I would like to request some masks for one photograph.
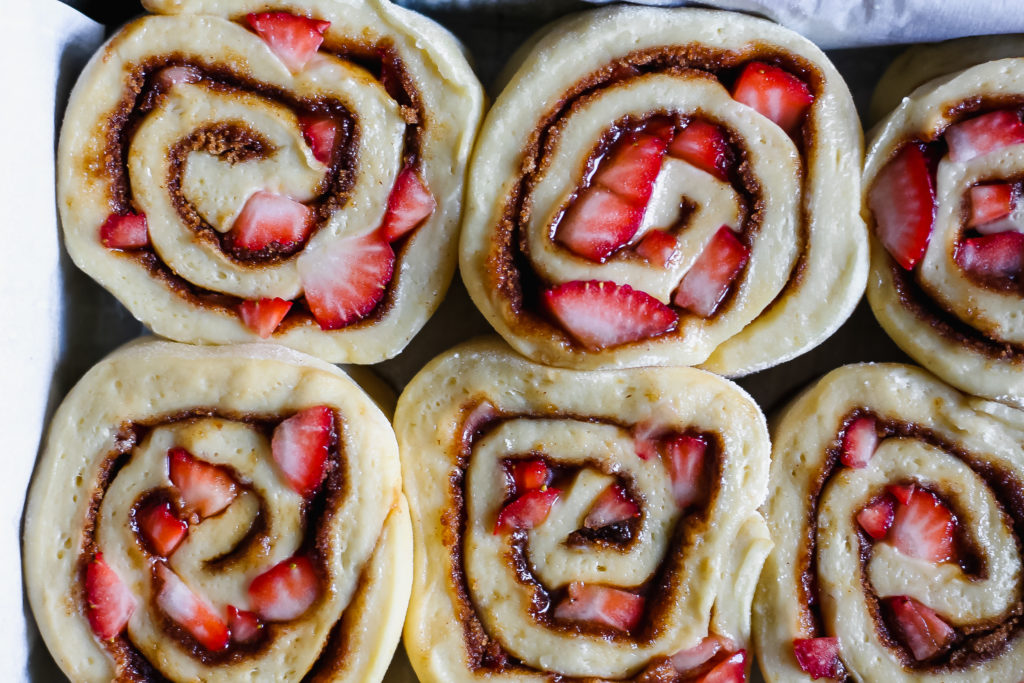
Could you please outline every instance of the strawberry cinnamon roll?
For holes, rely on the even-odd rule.
[[[335,362],[373,363],[398,354],[436,309],[454,272],[466,164],[482,110],[482,93],[454,38],[430,20],[381,0],[144,0],[152,13],[125,26],[92,58],[71,95],[58,150],[58,193],[66,244],[73,260],[157,333],[181,341],[208,343],[272,340]]]
[[[587,373],[544,367],[523,359],[498,340],[482,340],[462,345],[429,363],[400,396],[395,419],[415,542],[413,594],[404,632],[405,649],[421,681],[546,681],[550,680],[739,681],[747,678],[750,600],[770,542],[757,507],[765,498],[769,447],[763,417],[748,395],[725,379],[691,368],[613,370]]]
[[[765,565],[754,606],[754,637],[762,670],[767,681],[841,680],[911,682],[939,681],[1017,683],[1024,668],[1024,586],[1021,540],[1024,526],[1024,413],[1000,404],[964,396],[918,368],[891,364],[844,366],[827,375],[786,409],[773,433],[773,455],[769,498],[764,510],[775,546]]]
[[[87,373],[58,409],[26,503],[23,557],[28,597],[42,636],[61,669],[73,681],[226,681],[255,680],[380,681],[397,644],[409,594],[411,538],[395,440],[388,421],[363,392],[336,367],[280,346],[198,347],[147,340],[118,350]]]
[[[735,377],[777,364],[816,346],[847,318],[863,291],[867,268],[867,239],[858,210],[861,133],[848,88],[822,52],[802,37],[769,22],[728,12],[620,6],[572,16],[553,25],[533,46],[489,113],[474,155],[460,251],[460,269],[474,302],[512,347],[539,362],[580,369],[648,365],[695,365]]]

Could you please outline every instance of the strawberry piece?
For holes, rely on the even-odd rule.
[[[674,330],[679,317],[673,310],[645,292],[633,289],[628,285],[618,285],[613,282],[587,281],[572,281],[545,291],[542,296],[547,309],[571,335],[588,348],[596,350],[656,336]]]
[[[85,582],[86,615],[93,632],[102,640],[109,640],[118,636],[125,628],[137,605],[137,601],[128,587],[103,559],[102,554],[98,552],[86,568]]]
[[[188,525],[185,521],[178,519],[171,510],[170,502],[165,501],[161,502],[153,501],[139,510],[136,519],[139,529],[145,539],[158,555],[165,557],[169,556],[185,537],[188,532]]]
[[[232,605],[228,605],[227,609],[228,617],[228,628],[230,633],[230,637],[233,642],[244,643],[253,640],[259,633],[262,627],[258,617],[254,612],[239,609]]]
[[[309,145],[316,159],[325,164],[329,164],[332,157],[338,130],[338,123],[332,118],[327,116],[305,115],[299,117],[299,122],[303,136]]]
[[[559,224],[554,239],[577,254],[593,261],[602,262],[610,255],[628,242],[638,230],[644,214],[644,205],[633,204],[609,190],[593,187],[583,191],[572,204]]]
[[[494,405],[487,401],[481,401],[472,407],[465,419],[463,424],[462,435],[462,441],[467,447],[471,446],[474,437],[500,414],[498,410]]]
[[[252,251],[259,251],[276,244],[279,248],[289,248],[305,239],[311,230],[313,215],[310,208],[285,196],[263,191],[257,191],[250,196],[235,221],[232,228],[233,243],[237,247]]]
[[[110,214],[100,228],[100,241],[106,247],[112,249],[129,249],[145,247],[149,244],[148,228],[145,214],[128,213],[130,214]]]
[[[857,514],[856,518],[861,527],[873,538],[879,540],[886,536],[893,523],[895,512],[895,503],[889,496],[883,496],[864,508]]]
[[[323,35],[329,26],[330,22],[298,16],[285,12],[268,12],[264,13],[249,13],[246,18],[249,24],[289,69],[294,72],[300,71],[318,50],[323,41]]]
[[[609,525],[639,517],[641,513],[638,505],[632,500],[624,489],[617,484],[610,484],[596,500],[584,520],[584,528],[597,529]]]
[[[169,618],[184,628],[207,650],[216,652],[227,648],[229,641],[228,628],[224,622],[208,604],[191,590],[170,568],[161,563],[156,566],[157,575],[163,584],[156,597],[156,602]]]
[[[716,125],[696,119],[679,132],[669,146],[668,153],[685,161],[724,181],[728,179],[728,173],[733,163],[733,154],[722,129]]]
[[[686,650],[682,650],[671,656],[670,660],[675,670],[683,674],[694,672],[708,662],[725,647],[724,639],[713,634],[704,638],[694,647]]]
[[[398,175],[388,199],[387,206],[381,229],[383,238],[389,242],[393,242],[416,227],[432,213],[436,207],[436,202],[429,190],[412,166],[405,166]]]
[[[847,427],[842,440],[842,447],[841,460],[844,465],[855,468],[862,468],[866,466],[876,450],[878,439],[875,419],[871,417],[862,417],[855,420]]]
[[[877,235],[883,245],[893,258],[906,270],[912,269],[925,252],[933,227],[935,212],[935,187],[924,151],[920,145],[908,144],[880,170],[868,193],[868,204],[875,217]]]
[[[746,65],[734,85],[732,95],[735,100],[752,108],[772,121],[789,134],[793,134],[814,99],[806,83],[796,76],[776,66],[756,61]]]
[[[510,464],[513,479],[515,492],[520,493],[535,489],[539,489],[546,486],[551,482],[552,472],[541,458],[527,460],[518,460]]]
[[[901,553],[935,563],[945,562],[953,557],[955,521],[951,512],[938,497],[925,489],[915,488],[911,493],[907,502],[897,507],[889,539]]]
[[[315,602],[320,593],[320,584],[315,570],[309,559],[303,556],[294,556],[281,562],[253,579],[248,589],[250,600],[254,610],[262,619],[269,621],[286,621],[299,617]]]
[[[586,584],[582,582],[571,582],[568,587],[568,595],[555,607],[554,618],[571,621],[579,621],[608,626],[617,630],[627,632],[636,626],[642,617],[645,601],[643,597],[627,591],[600,585]]]
[[[325,475],[328,453],[332,438],[334,426],[334,414],[332,409],[327,406],[316,406],[303,410],[280,423],[274,430],[271,445],[273,458],[285,478],[293,489],[302,495],[308,497],[319,487]]]
[[[262,338],[268,338],[277,328],[294,303],[275,296],[275,298],[262,298],[258,300],[245,300],[240,304],[238,309],[239,315],[245,325],[255,332]]]
[[[1024,233],[1008,231],[964,240],[956,253],[956,260],[965,271],[988,277],[1005,278],[1018,278],[1024,271]]]
[[[667,144],[663,137],[641,133],[627,133],[615,143],[600,162],[592,182],[613,192],[630,204],[640,208],[641,217],[653,190],[654,183],[660,171]]]
[[[664,230],[651,230],[645,234],[636,247],[637,253],[653,265],[664,267],[675,260],[679,252],[678,247],[678,239]]]
[[[695,679],[692,683],[744,683],[747,681],[746,672],[746,650],[741,650],[719,663],[710,671],[699,678]]]
[[[188,84],[198,82],[202,77],[201,73],[196,68],[189,66],[171,66],[160,70],[155,77],[156,84],[162,89],[167,90],[178,84]]]
[[[550,488],[529,490],[509,503],[499,512],[493,533],[498,535],[505,531],[509,531],[521,529],[531,529],[540,524],[548,517],[550,510],[560,493],[560,489]]]
[[[645,421],[634,425],[632,430],[634,442],[634,449],[638,457],[644,460],[648,460],[659,455],[660,442],[658,437],[662,434],[662,429],[651,421]]]
[[[941,652],[955,637],[954,629],[932,609],[907,596],[897,596],[885,599],[885,604],[891,612],[894,620],[897,634],[908,647],[917,660],[925,660]]]
[[[375,233],[337,240],[314,253],[304,252],[297,264],[307,302],[321,329],[328,330],[339,329],[368,315],[384,297],[394,269],[395,256],[389,244]]]
[[[687,435],[678,435],[665,442],[665,464],[669,472],[674,497],[678,506],[683,509],[697,502],[703,495],[705,488],[703,480],[704,467],[707,451],[707,443],[703,438]]]
[[[972,187],[970,190],[971,216],[968,223],[968,227],[976,227],[1008,216],[1013,208],[1013,189],[1011,184],[992,184]]]
[[[708,317],[713,314],[726,295],[731,285],[749,260],[750,249],[740,242],[729,227],[723,225],[704,249],[688,272],[684,276],[674,298],[674,303],[703,317]]]
[[[917,489],[916,484],[912,483],[908,484],[895,484],[886,486],[886,491],[894,497],[895,497],[898,502],[904,505],[908,504],[914,491]]]
[[[236,484],[231,475],[223,468],[198,460],[183,448],[173,448],[168,451],[170,480],[178,490],[187,507],[194,509],[202,519],[219,513],[233,501],[237,494]]]
[[[948,128],[945,133],[945,139],[949,147],[950,158],[956,162],[964,162],[1010,145],[1024,143],[1024,124],[1017,113],[1006,110],[998,110],[963,121]]]
[[[814,679],[825,678],[839,679],[845,676],[846,672],[839,655],[839,642],[837,637],[819,637],[817,638],[794,639],[793,643],[794,653],[800,668]]]

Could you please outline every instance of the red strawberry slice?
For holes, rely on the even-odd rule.
[[[521,529],[531,529],[540,524],[548,517],[552,506],[559,496],[561,490],[553,488],[542,488],[528,491],[509,503],[499,512],[493,533],[498,535],[505,531],[509,531]]]
[[[740,650],[726,659],[716,665],[711,671],[699,678],[695,679],[692,683],[744,683],[747,681],[746,672],[746,650]]]
[[[683,509],[697,502],[703,495],[705,489],[703,476],[707,451],[707,443],[703,438],[687,435],[678,435],[665,442],[665,464],[669,472],[674,497],[678,506]]]
[[[968,223],[968,227],[976,227],[1007,216],[1011,213],[1013,206],[1013,189],[1011,184],[993,184],[971,187],[970,192],[971,216]]]
[[[281,562],[252,580],[248,592],[253,609],[263,619],[269,621],[288,621],[302,615],[316,600],[320,593],[320,584],[315,570],[310,560],[303,556],[294,556]]]
[[[312,210],[308,207],[285,196],[263,191],[257,191],[250,196],[235,221],[231,230],[234,246],[251,251],[259,251],[274,245],[284,248],[288,248],[304,240],[311,230],[313,217]]]
[[[384,239],[389,242],[393,242],[416,227],[432,213],[436,207],[436,201],[420,177],[412,166],[405,166],[398,175],[388,199],[386,211],[382,224],[381,231]]]
[[[368,315],[384,297],[394,269],[395,256],[389,244],[375,232],[361,236],[340,239],[312,253],[307,249],[300,258],[297,265],[308,305],[320,327],[325,330],[339,329]]]
[[[318,50],[323,41],[323,35],[331,22],[306,18],[283,12],[267,12],[247,14],[248,23],[290,70],[294,72],[300,71]]]
[[[627,632],[636,626],[642,617],[645,601],[643,597],[627,591],[610,587],[579,582],[571,582],[568,587],[568,595],[555,607],[554,618],[570,621],[579,621],[608,626],[617,630]]]
[[[861,527],[874,539],[879,540],[885,537],[892,525],[895,514],[895,502],[888,496],[883,496],[864,508],[858,513],[856,518]]]
[[[645,234],[636,247],[636,252],[654,266],[664,267],[674,261],[679,254],[678,241],[674,236],[663,230],[651,230]]]
[[[170,503],[166,501],[153,501],[140,509],[137,514],[136,521],[143,536],[149,545],[155,550],[158,555],[165,557],[169,556],[185,537],[188,532],[188,524],[184,521],[177,518],[171,509]]]
[[[950,158],[956,162],[964,162],[1010,145],[1024,143],[1024,124],[1017,113],[1006,110],[999,110],[963,121],[948,128],[945,133],[945,139],[949,147]]]
[[[645,421],[635,424],[632,430],[634,442],[634,449],[638,457],[644,460],[659,456],[659,450],[662,446],[660,439],[664,434],[664,429],[659,425],[652,421]]]
[[[304,496],[309,496],[319,487],[325,475],[325,468],[334,428],[334,412],[329,406],[316,406],[305,409],[280,423],[274,430],[271,445],[273,458],[285,478],[293,489]]]
[[[510,467],[516,493],[523,493],[529,490],[539,489],[548,485],[551,481],[552,473],[543,460],[539,459],[519,460],[512,463]]]
[[[594,350],[649,338],[671,331],[677,325],[678,315],[670,308],[645,292],[611,282],[589,281],[572,281],[545,291],[542,296],[545,306],[570,334],[585,346]]]
[[[732,95],[735,100],[752,108],[771,120],[790,135],[794,133],[814,99],[806,83],[796,76],[776,66],[756,61],[746,65],[734,85]]]
[[[955,521],[951,512],[936,495],[926,490],[915,487],[911,493],[907,502],[897,507],[890,535],[890,540],[900,552],[906,555],[936,563],[944,562],[952,558],[954,549],[954,535]]]
[[[875,218],[878,238],[893,258],[906,270],[911,270],[924,253],[933,228],[935,212],[935,190],[927,159],[921,146],[917,144],[908,144],[891,160],[884,166],[874,180],[868,193],[868,204]]]
[[[156,84],[163,89],[167,90],[178,84],[188,84],[197,82],[201,80],[202,76],[198,69],[190,66],[171,66],[160,70],[155,77]]]
[[[173,448],[168,451],[170,480],[178,490],[187,507],[195,511],[202,519],[216,514],[224,509],[233,501],[238,493],[234,479],[224,468],[207,463],[195,458],[184,448]]]
[[[593,261],[602,262],[610,255],[628,242],[638,230],[644,214],[644,205],[637,205],[606,189],[592,187],[583,191],[570,207],[557,227],[555,240],[577,254]]]
[[[100,228],[100,240],[105,247],[113,249],[129,249],[145,247],[149,244],[148,228],[145,214],[128,213],[130,214],[110,214],[106,220]]]
[[[725,647],[725,640],[713,634],[704,638],[695,647],[680,651],[671,656],[671,662],[676,671],[684,674],[694,672],[708,662]]]
[[[905,505],[909,503],[912,495],[917,488],[915,483],[910,483],[908,484],[894,484],[886,486],[886,491],[894,497],[901,504]]]
[[[875,453],[878,441],[876,423],[873,417],[862,417],[853,421],[847,428],[843,436],[841,459],[844,465],[855,468],[864,468]]]
[[[184,628],[206,649],[215,652],[225,649],[229,643],[229,634],[227,625],[206,602],[192,591],[170,568],[161,563],[156,566],[157,575],[162,584],[156,598],[157,605],[164,611],[169,618]]]
[[[684,160],[724,181],[728,179],[728,173],[733,163],[733,154],[723,131],[718,126],[695,118],[676,136],[668,148],[668,154]]]
[[[840,659],[839,642],[837,637],[819,637],[817,638],[794,639],[793,644],[795,657],[801,669],[815,680],[822,678],[840,679],[846,675],[845,669]]]
[[[600,162],[592,182],[613,192],[630,204],[640,208],[642,219],[643,209],[649,200],[666,151],[666,141],[663,137],[641,133],[628,133],[618,140],[605,155]]]
[[[749,260],[750,249],[740,242],[731,229],[723,225],[704,249],[688,272],[684,276],[674,298],[674,303],[703,317],[712,315],[726,295],[731,285]]]
[[[639,507],[621,486],[612,483],[596,500],[584,520],[584,528],[597,529],[609,525],[639,517],[641,513]]]
[[[303,136],[309,145],[316,159],[325,164],[329,164],[332,157],[338,130],[338,123],[332,118],[327,116],[305,115],[299,117],[299,122]]]
[[[262,627],[258,617],[254,612],[239,609],[232,605],[228,605],[227,609],[228,617],[228,628],[230,633],[230,637],[233,642],[243,643],[252,641],[259,633]]]
[[[118,636],[125,628],[137,605],[137,601],[128,587],[103,559],[102,554],[98,552],[86,568],[85,583],[86,614],[93,632],[102,640],[109,640]]]
[[[955,630],[932,609],[907,596],[888,597],[884,602],[894,618],[897,635],[908,647],[917,660],[925,660],[939,653],[951,643],[955,636]]]
[[[1008,231],[986,236],[964,239],[956,253],[956,259],[965,271],[988,277],[1003,278],[1018,278],[1024,271],[1024,233]]]
[[[239,315],[245,325],[255,332],[262,338],[268,338],[277,328],[294,303],[275,296],[275,298],[262,298],[258,300],[245,300],[240,304],[238,309]]]

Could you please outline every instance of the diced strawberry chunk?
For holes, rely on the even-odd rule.
[[[510,467],[516,493],[520,494],[530,490],[542,488],[550,483],[552,475],[551,471],[542,459],[537,458],[529,460],[518,460],[512,463]]]
[[[747,679],[746,674],[746,650],[741,650],[719,663],[710,671],[699,678],[695,679],[692,683],[745,683]]]
[[[580,582],[571,582],[568,587],[568,595],[556,607],[554,613],[555,618],[563,620],[585,622],[608,626],[617,630],[627,632],[635,627],[642,617],[645,601],[643,597],[627,591],[610,587]]]
[[[228,615],[228,628],[230,633],[230,637],[233,642],[244,643],[253,640],[259,633],[262,627],[258,617],[254,612],[239,609],[232,605],[228,605],[227,609]]]
[[[552,506],[559,496],[561,490],[553,488],[544,488],[527,491],[509,503],[499,512],[493,534],[498,535],[505,531],[510,531],[520,529],[531,529],[540,524],[547,519]]]
[[[86,567],[85,582],[86,615],[94,633],[102,640],[109,640],[118,636],[125,628],[137,605],[136,599],[128,587],[103,559],[102,553],[96,553],[94,558]]]
[[[666,151],[666,141],[662,137],[640,133],[628,133],[614,143],[601,161],[592,180],[594,184],[599,185],[613,192],[630,204],[641,208],[641,218],[645,206],[649,200]]]
[[[140,509],[137,514],[136,519],[139,529],[149,545],[159,556],[168,557],[185,537],[188,532],[188,525],[184,520],[178,519],[172,511],[169,502],[165,501],[161,502],[153,501]]]
[[[232,231],[233,240],[236,247],[252,251],[259,251],[273,245],[288,248],[304,240],[311,231],[313,216],[310,208],[285,196],[263,191],[257,191],[250,196],[233,224]]]
[[[729,171],[733,163],[733,154],[722,129],[715,125],[695,118],[676,136],[668,148],[669,154],[684,160],[722,180],[727,180]]]
[[[793,643],[794,653],[800,668],[815,680],[822,678],[839,679],[846,675],[845,669],[840,659],[839,642],[837,637],[819,637],[817,638],[794,639]]]
[[[874,454],[878,441],[876,423],[873,417],[862,417],[853,421],[846,429],[843,436],[841,460],[847,467],[864,468]]]
[[[927,490],[915,488],[911,493],[907,503],[898,505],[890,533],[890,540],[900,552],[906,555],[936,563],[945,562],[953,557],[955,521],[951,512],[939,498]]]
[[[145,247],[149,244],[148,228],[145,214],[128,213],[130,214],[110,214],[100,229],[100,240],[105,247],[113,249],[129,249]]]
[[[321,329],[328,330],[339,329],[368,315],[384,297],[394,269],[395,255],[389,244],[376,233],[337,240],[312,253],[307,249],[299,259],[297,265],[308,305]]]
[[[224,509],[233,501],[237,494],[235,481],[225,469],[202,461],[194,457],[184,448],[173,448],[168,451],[170,480],[178,490],[187,507],[193,509],[202,519],[216,514]]]
[[[156,566],[157,575],[162,583],[156,598],[157,605],[166,613],[169,618],[184,628],[206,649],[215,652],[227,648],[229,641],[229,633],[226,624],[206,602],[192,591],[171,569],[161,563]]]
[[[1003,184],[980,185],[970,188],[971,216],[968,223],[968,227],[976,227],[1007,216],[1011,213],[1013,206],[1013,189],[1011,185]]]
[[[329,164],[332,157],[338,130],[338,125],[336,120],[328,116],[306,115],[299,117],[299,122],[303,135],[317,160],[325,164]]]
[[[924,254],[933,228],[935,212],[935,192],[933,179],[923,149],[918,144],[908,144],[881,169],[868,192],[868,204],[875,218],[877,235],[882,244],[901,267],[909,271]]]
[[[689,435],[677,435],[665,442],[665,463],[671,479],[673,495],[678,506],[683,509],[699,501],[705,492],[704,479],[705,464],[707,452],[707,442],[702,438]]]
[[[1019,278],[1024,270],[1024,233],[1012,231],[964,239],[956,253],[957,261],[965,271],[988,277],[1005,278]]]
[[[159,71],[155,78],[156,83],[162,88],[166,90],[178,84],[188,84],[198,82],[202,76],[198,69],[190,66],[179,65],[164,68]]]
[[[904,505],[908,504],[914,492],[917,488],[915,483],[910,483],[908,484],[893,484],[886,486],[886,491],[896,499],[900,503]]]
[[[749,248],[739,241],[731,229],[723,225],[704,249],[688,272],[684,276],[674,298],[674,303],[703,317],[712,315],[726,295],[733,282],[747,263],[750,252]]]
[[[907,596],[898,596],[885,599],[885,604],[891,612],[895,623],[896,634],[907,646],[917,660],[925,660],[939,653],[951,643],[955,636],[955,630],[932,609]]]
[[[679,253],[677,238],[664,230],[651,230],[645,234],[636,247],[636,252],[654,266],[665,267],[675,259]]]
[[[597,187],[592,187],[582,191],[567,211],[556,230],[555,240],[577,254],[593,261],[602,262],[610,255],[628,242],[638,230],[644,214],[644,205],[634,204],[608,190]]]
[[[639,517],[641,512],[639,507],[623,488],[617,484],[610,484],[596,500],[584,520],[584,528],[597,529],[609,525]]]
[[[793,134],[814,99],[806,83],[791,73],[773,65],[754,61],[746,65],[734,85],[732,95],[734,99],[754,109],[771,120],[789,134]]]
[[[310,560],[303,556],[294,556],[281,562],[252,580],[248,589],[250,600],[254,610],[262,619],[269,621],[288,621],[302,615],[316,600],[320,593],[320,583],[315,570]]]
[[[708,662],[716,655],[727,646],[723,638],[712,634],[703,639],[695,646],[686,650],[682,650],[672,655],[670,659],[673,666],[678,672],[686,674],[694,672]]]
[[[1010,145],[1024,143],[1024,124],[1016,112],[1005,110],[998,110],[963,121],[948,128],[945,133],[945,139],[949,147],[950,158],[956,162],[964,162]]]
[[[275,298],[262,298],[258,300],[245,300],[239,305],[238,312],[244,324],[263,338],[268,338],[277,328],[294,303],[275,296]]]
[[[671,143],[676,133],[676,123],[673,118],[666,116],[655,116],[646,123],[641,130],[641,132],[655,137],[661,140],[667,145]]]
[[[886,536],[893,523],[895,512],[895,502],[888,496],[883,496],[864,508],[858,513],[856,518],[859,524],[873,539],[880,540]]]
[[[436,201],[420,177],[412,166],[406,166],[398,175],[388,199],[386,211],[382,224],[381,231],[384,239],[389,242],[393,242],[416,227],[432,213],[436,207]]]
[[[331,22],[306,18],[283,12],[267,12],[247,14],[247,20],[250,25],[287,67],[294,72],[300,71],[318,50],[323,41],[323,35]]]
[[[282,422],[275,428],[272,438],[272,457],[290,486],[303,496],[309,496],[319,487],[325,475],[325,468],[334,428],[334,412],[329,406],[316,406],[303,410]]]
[[[573,281],[545,291],[542,296],[547,309],[571,335],[588,348],[595,350],[657,336],[673,330],[679,318],[673,310],[645,292],[633,289],[628,285],[618,285],[613,282]]]

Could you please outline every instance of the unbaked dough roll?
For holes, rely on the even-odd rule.
[[[395,440],[388,421],[362,391],[336,367],[280,346],[199,347],[146,340],[116,351],[85,375],[57,411],[27,501],[23,557],[28,597],[42,636],[61,669],[73,681],[233,681],[248,680],[381,681],[397,644],[410,590],[412,541]]]
[[[768,503],[763,507],[775,546],[762,573],[754,608],[754,636],[761,668],[768,682],[825,679],[904,682],[1018,683],[1024,667],[1024,629],[1021,533],[1024,528],[1024,413],[1001,404],[964,396],[916,367],[890,364],[845,366],[828,374],[787,408],[773,431],[773,454]]]
[[[455,39],[432,21],[382,0],[144,0],[150,14],[124,26],[93,57],[73,91],[62,129],[58,155],[58,195],[65,240],[72,258],[157,333],[181,341],[211,343],[271,340],[335,362],[373,363],[397,355],[436,309],[454,273],[465,168],[482,112],[482,92]]]
[[[736,377],[780,363],[817,345],[846,319],[863,292],[867,269],[867,241],[858,207],[862,139],[858,119],[846,84],[822,52],[802,37],[767,21],[728,12],[619,6],[575,15],[555,23],[531,45],[486,119],[473,159],[460,251],[460,269],[473,300],[500,334],[519,352],[540,362],[579,369],[652,365],[695,365]]]
[[[499,340],[479,340],[457,347],[426,365],[400,397],[395,419],[415,540],[413,596],[403,638],[410,659],[421,681],[534,681],[592,679],[680,681],[700,676],[745,676],[752,594],[770,542],[756,507],[764,500],[769,446],[763,416],[748,395],[728,381],[691,367],[588,372],[546,368],[521,358]]]

